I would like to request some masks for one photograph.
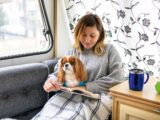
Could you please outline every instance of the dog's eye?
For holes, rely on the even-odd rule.
[[[73,65],[76,63],[73,61],[71,61],[70,64]]]
[[[63,66],[65,63],[64,61],[61,62]]]
[[[63,65],[67,62],[66,59],[62,59],[61,64]]]

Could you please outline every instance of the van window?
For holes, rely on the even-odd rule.
[[[52,45],[52,39],[53,39],[50,28],[48,23],[48,19],[46,13],[43,0],[0,0],[0,59],[5,59],[32,55],[47,52],[51,49]]]

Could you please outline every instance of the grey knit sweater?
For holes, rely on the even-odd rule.
[[[77,52],[76,49],[73,49],[68,52],[67,55],[74,55],[80,58],[80,59],[83,63],[84,64],[88,74],[88,81],[86,85],[86,89],[89,91],[96,93],[107,93],[109,90],[109,88],[123,81],[123,71],[122,62],[120,57],[117,51],[113,45],[109,44],[107,44],[105,50],[105,54],[102,56],[98,56],[94,54],[93,54],[91,50],[86,50],[82,53]],[[50,76],[55,78],[57,73],[57,70],[58,66],[55,67],[55,72],[50,75]]]

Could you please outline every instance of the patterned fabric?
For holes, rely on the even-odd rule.
[[[104,94],[101,94],[100,97],[101,99],[99,100],[89,99],[85,97],[64,92],[60,92],[55,95],[56,96],[51,97],[44,107],[32,120],[108,120],[108,116],[110,115],[111,109],[112,101],[111,97]]]
[[[88,12],[94,13],[99,15],[102,20],[105,30],[107,38],[106,41],[109,42],[115,46],[120,54],[125,68],[125,73],[128,77],[128,69],[137,67],[143,69],[151,74],[151,75],[158,76],[160,69],[160,0],[65,0],[65,7],[69,21],[70,28],[73,34],[74,28],[80,18]]]

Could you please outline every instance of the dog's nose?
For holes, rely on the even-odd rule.
[[[65,65],[66,69],[69,65],[67,62]]]

